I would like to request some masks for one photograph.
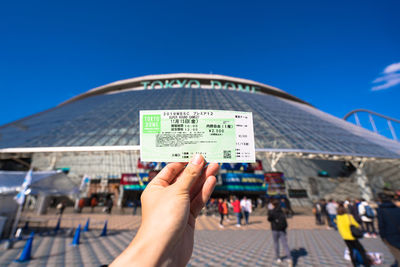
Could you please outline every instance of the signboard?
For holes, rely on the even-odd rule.
[[[159,171],[153,170],[151,170],[147,172],[133,173],[126,173],[121,175],[121,179],[120,184],[124,186],[124,189],[129,190],[144,190],[148,183],[157,175]]]
[[[266,191],[269,197],[285,195],[285,184],[282,172],[264,172],[261,160],[256,160],[256,163],[224,163],[221,167],[220,172],[217,176],[217,178],[220,182],[215,188],[215,192],[252,192],[261,194],[265,194]],[[125,190],[133,190],[140,191],[144,190],[146,186],[158,173],[161,168],[165,166],[165,163],[141,162],[139,158],[137,165],[139,172],[137,173],[126,173],[122,175],[120,184],[124,187]],[[301,193],[295,192],[299,195]],[[158,170],[154,170],[155,167]]]
[[[178,88],[200,88],[201,84],[199,80],[195,79],[171,79],[169,80],[159,80],[145,81],[141,82],[141,84],[145,90],[148,89],[155,89]],[[240,91],[255,92],[259,91],[260,88],[257,86],[239,83],[230,82],[214,80],[210,80],[206,85],[203,80],[203,85],[214,89],[237,90]]]
[[[306,190],[304,189],[288,189],[288,194],[290,198],[308,198],[308,195]]]
[[[266,192],[267,196],[274,196],[285,195],[285,183],[283,177],[283,173],[281,172],[266,172],[268,173],[264,173],[264,177],[267,187],[267,188]]]
[[[222,185],[216,186],[215,191],[246,191],[261,192],[265,192],[266,188],[264,182],[264,175],[262,174],[248,173],[238,171],[234,172],[221,173],[220,176],[222,181]]]

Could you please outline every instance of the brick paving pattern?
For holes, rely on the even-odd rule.
[[[105,220],[108,220],[108,225],[109,229],[118,230],[136,230],[140,225],[141,216],[133,216],[129,213],[121,214],[117,212],[111,215],[100,213],[65,213],[60,227],[67,228],[76,227],[79,223],[83,226],[88,218],[90,218],[90,226],[94,229],[102,229]],[[312,216],[304,215],[297,215],[292,218],[288,219],[289,229],[325,229],[325,227],[315,225],[315,220]],[[23,219],[33,220],[30,225],[35,226],[48,227],[52,228],[56,225],[58,218],[55,214],[51,214],[38,216],[36,214],[28,213],[23,214]],[[219,216],[207,216],[203,215],[197,220],[196,229],[199,230],[218,230]],[[266,230],[270,229],[270,225],[267,221],[265,216],[250,216],[250,225],[246,226],[246,229],[259,230]],[[230,215],[230,220],[224,220],[225,229],[240,230],[235,227],[236,219],[234,215]],[[20,224],[21,228],[24,224],[23,222]]]
[[[20,254],[26,241],[18,241],[12,250],[0,250],[0,266],[86,266],[97,266],[110,263],[128,244],[134,236],[140,224],[140,216],[92,214],[63,214],[62,229],[55,237],[51,232],[43,232],[35,235],[32,252],[32,260],[25,263],[17,263],[13,262]],[[196,226],[195,242],[193,254],[188,266],[284,266],[274,263],[274,252],[271,232],[264,216],[251,216],[251,224],[240,228],[235,227],[233,219],[225,223],[226,227],[222,229],[218,227],[219,218],[211,216],[200,216]],[[289,244],[294,261],[295,266],[351,266],[350,262],[343,260],[345,246],[338,233],[332,230],[327,230],[323,227],[316,227],[312,216],[297,216],[289,220],[290,229],[288,233]],[[393,258],[380,239],[363,239],[362,243],[368,251],[384,252],[385,262],[382,266],[389,266],[393,262]],[[81,232],[81,244],[76,247],[70,246],[72,239],[70,227],[77,226],[79,222],[83,226],[89,216],[91,220],[91,230],[87,232]],[[56,218],[53,214],[39,217],[46,220],[46,225],[50,228],[56,224]],[[99,237],[105,219],[109,219],[108,237]]]

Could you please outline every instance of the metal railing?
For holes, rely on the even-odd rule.
[[[386,122],[391,133],[392,139],[398,141],[399,141],[396,132],[395,128],[393,127],[393,123],[397,123],[400,127],[400,120],[384,115],[380,114],[376,112],[365,109],[356,109],[346,114],[343,118],[344,120],[349,121],[349,119],[353,114],[356,124],[357,125],[364,128],[361,124],[358,114],[363,113],[367,113],[368,115],[369,121],[372,128],[375,133],[381,134],[374,119],[374,117],[378,117],[386,120]]]

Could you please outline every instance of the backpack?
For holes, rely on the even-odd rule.
[[[274,221],[275,225],[277,229],[277,230],[281,230],[282,231],[286,229],[287,227],[287,221],[285,216],[283,212],[278,214],[280,215],[278,216],[274,219]]]
[[[366,217],[370,218],[374,218],[375,216],[375,215],[372,208],[371,207],[367,205],[366,207],[365,205],[365,213]]]

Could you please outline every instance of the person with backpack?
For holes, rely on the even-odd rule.
[[[353,233],[352,226],[356,228],[362,238],[362,233],[359,225],[351,214],[348,213],[347,210],[342,203],[340,203],[337,210],[337,215],[335,219],[339,233],[343,239],[349,250],[350,257],[352,262],[353,266],[357,266],[357,260],[356,253],[358,252],[361,256],[364,266],[369,267],[370,265],[370,261],[364,248],[355,235],[357,233]]]
[[[363,231],[363,227],[361,218],[359,214],[358,207],[360,203],[360,200],[356,199],[355,199],[349,202],[348,209],[349,213],[353,216],[356,221],[360,226],[362,229]]]
[[[270,222],[275,250],[276,257],[276,261],[278,264],[282,262],[279,251],[280,250],[279,246],[279,242],[281,242],[286,254],[285,260],[288,264],[288,266],[292,266],[292,261],[290,251],[287,240],[287,235],[286,230],[288,225],[287,222],[286,217],[280,205],[280,202],[277,198],[272,200],[273,209],[268,211],[268,221]]]
[[[367,238],[371,238],[369,237],[376,238],[376,233],[374,223],[375,212],[369,204],[365,199],[362,199],[362,200],[358,207],[358,210],[361,217],[362,222],[364,226],[364,230],[366,231],[365,236]]]

